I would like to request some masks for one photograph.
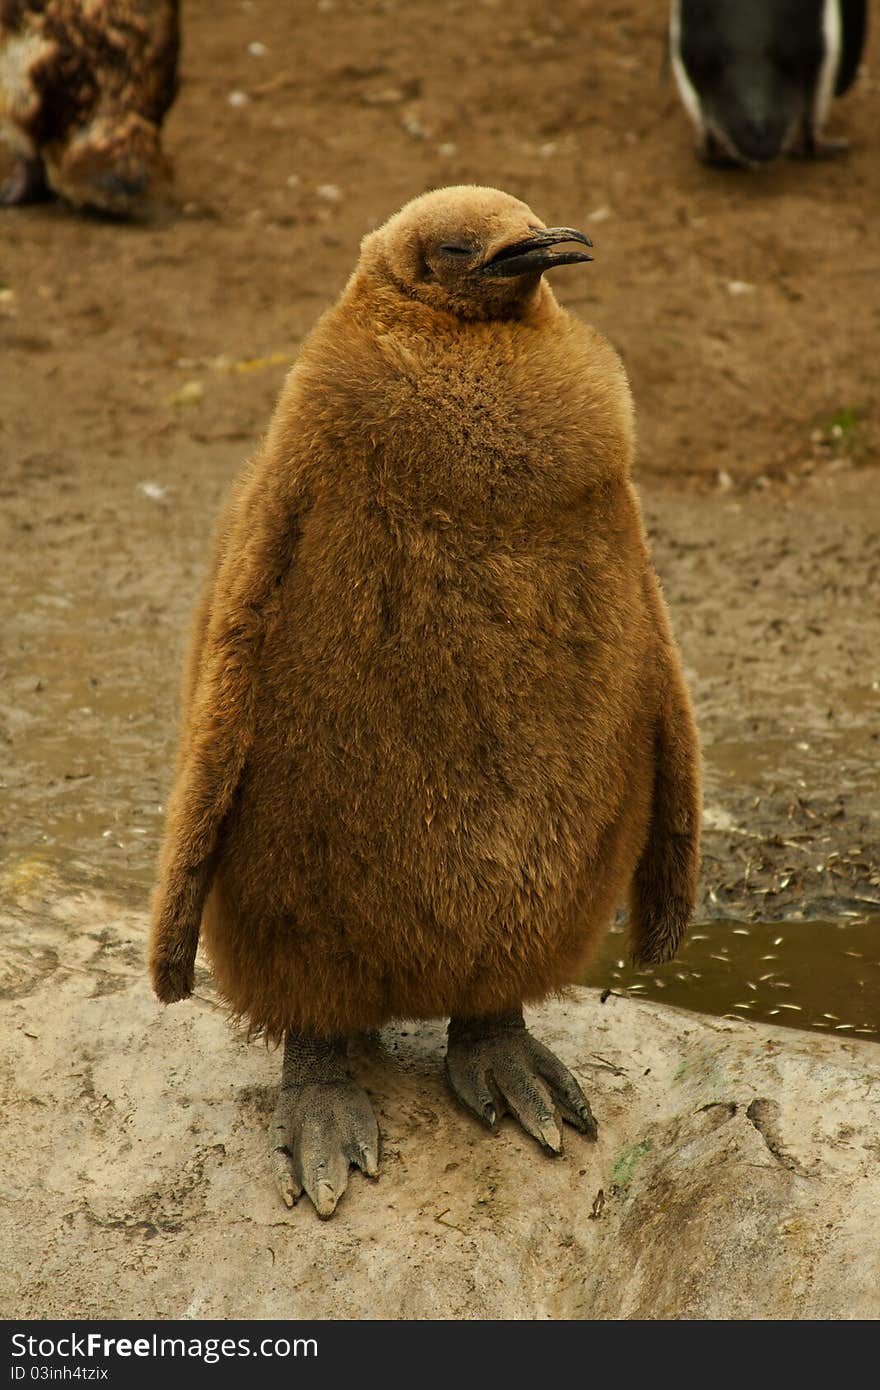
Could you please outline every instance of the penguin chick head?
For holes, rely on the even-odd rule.
[[[557,266],[589,261],[593,258],[581,250],[554,251],[553,247],[572,242],[591,247],[588,236],[572,228],[548,228],[524,203],[503,192],[490,188],[462,186],[435,190],[408,203],[383,226],[363,239],[358,272],[382,279],[404,295],[463,318],[484,319],[517,317],[522,314],[540,291],[544,272]]]
[[[126,216],[152,185],[168,177],[170,169],[161,151],[157,126],[133,112],[97,114],[56,149],[48,145],[44,151],[49,184],[56,192],[75,206],[92,208],[118,216]]]

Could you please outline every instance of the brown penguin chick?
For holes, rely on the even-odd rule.
[[[560,308],[542,274],[555,266],[589,260],[580,231],[547,228],[521,201],[490,188],[449,188],[419,197],[363,242],[359,262],[341,297],[304,343],[261,447],[241,477],[226,511],[190,651],[176,785],[170,800],[153,917],[151,967],[156,994],[167,1003],[190,994],[200,928],[222,996],[254,1028],[286,1041],[282,1088],[271,1132],[275,1172],[288,1205],[306,1188],[322,1216],[333,1212],[353,1163],[375,1174],[379,1140],[368,1098],[345,1071],[345,1038],[396,1019],[450,1015],[447,1078],[464,1105],[492,1126],[507,1109],[551,1152],[561,1150],[560,1116],[590,1136],[596,1127],[578,1082],[524,1027],[521,1008],[576,980],[629,890],[633,952],[653,963],[672,957],[692,912],[698,867],[699,755],[690,704],[630,479],[634,428],[630,393],[620,360],[600,334]]]
[[[0,131],[17,155],[13,173],[0,189],[0,203],[11,205],[39,200],[53,192],[74,205],[124,216],[150,187],[168,177],[171,170],[160,148],[160,126],[176,95],[179,42],[178,0],[0,0]]]

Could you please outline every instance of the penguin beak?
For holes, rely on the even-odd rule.
[[[583,232],[569,228],[552,228],[537,231],[527,238],[504,247],[477,268],[480,274],[493,277],[512,277],[524,274],[540,274],[557,266],[592,261],[592,256],[583,252],[573,251],[554,253],[548,248],[564,243],[574,241],[591,248],[592,242]]]

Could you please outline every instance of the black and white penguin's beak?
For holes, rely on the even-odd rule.
[[[592,261],[592,257],[584,252],[572,251],[556,253],[548,248],[564,243],[574,241],[591,248],[592,243],[588,236],[577,230],[569,228],[552,228],[544,230],[538,230],[527,238],[504,247],[478,268],[480,274],[493,277],[511,277],[526,274],[540,274],[556,266]]]

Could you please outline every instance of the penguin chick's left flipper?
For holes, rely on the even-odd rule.
[[[378,1127],[367,1093],[349,1077],[345,1064],[345,1039],[316,1039],[292,1032],[286,1036],[281,1087],[271,1126],[271,1161],[278,1189],[287,1207],[292,1207],[304,1189],[322,1220],[331,1217],[347,1187],[350,1166],[357,1165],[370,1178],[378,1176],[379,1140]]]
[[[588,1102],[575,1078],[551,1051],[527,1032],[521,1012],[508,1015],[476,1019],[450,1019],[445,1067],[450,1088],[469,1111],[492,1129],[502,1114],[510,1113],[543,1147],[556,1155],[562,1152],[562,1119],[593,1140],[598,1130]]]
[[[46,182],[43,161],[39,158],[28,158],[18,155],[11,173],[0,185],[0,206],[19,206],[49,200],[52,196]]]
[[[221,524],[217,561],[196,627],[197,653],[191,662],[182,720],[184,732],[175,786],[169,800],[157,888],[152,909],[150,968],[155,993],[166,1004],[186,997],[192,992],[195,960],[204,904],[213,880],[220,829],[241,776],[252,740],[254,695],[264,634],[277,605],[283,579],[293,561],[298,535],[297,501],[259,460],[249,473],[246,486],[232,497],[231,510]]]
[[[695,907],[700,860],[701,788],[699,741],[689,698],[671,632],[666,607],[653,571],[646,574],[649,598],[660,639],[656,677],[658,706],[654,738],[655,761],[649,829],[631,886],[631,945],[635,961],[660,964],[673,958]]]

